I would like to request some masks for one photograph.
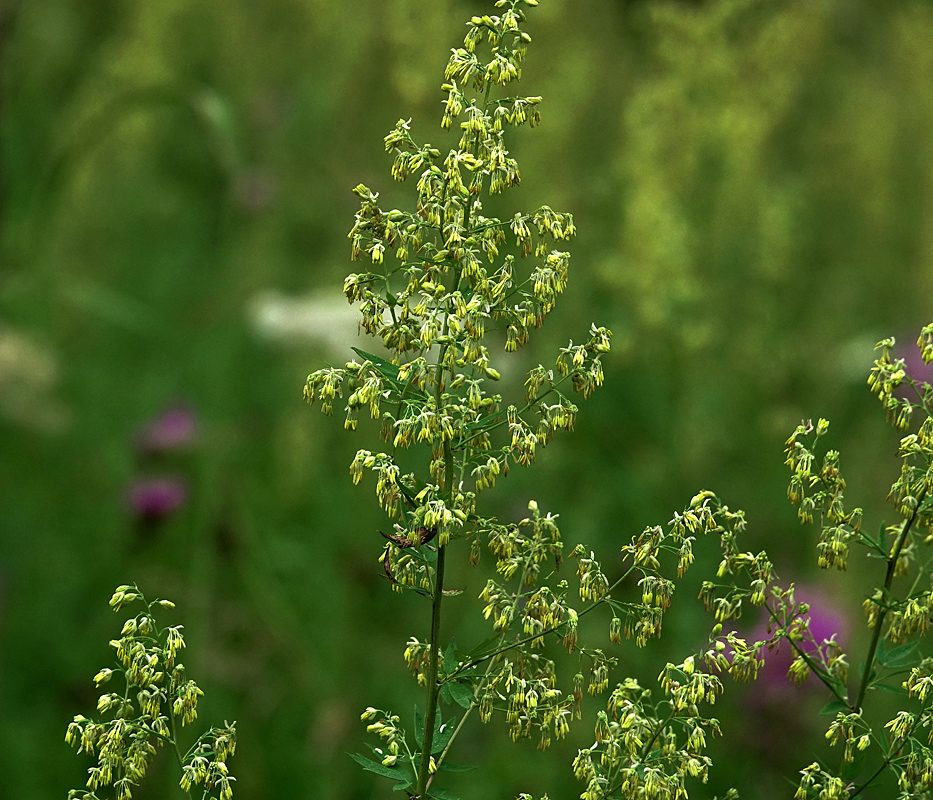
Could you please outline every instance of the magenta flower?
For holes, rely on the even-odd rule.
[[[177,405],[167,409],[159,416],[142,426],[137,435],[137,444],[142,453],[155,454],[187,447],[195,441],[198,431],[198,421],[191,409],[182,405]]]
[[[916,345],[915,335],[897,336],[897,345],[893,354],[893,358],[903,358],[905,370],[910,377],[919,382],[933,383],[933,365],[928,365],[923,361],[921,348]],[[909,400],[914,403],[918,402],[918,395],[908,387],[906,381],[895,389],[894,395],[901,400]]]
[[[815,654],[825,641],[836,635],[835,641],[844,649],[849,627],[847,618],[828,595],[815,588],[798,586],[795,590],[796,603],[809,603],[809,613],[800,616],[810,619],[809,626],[812,639],[798,644],[806,654]],[[765,702],[778,702],[795,688],[788,676],[788,670],[796,655],[794,648],[784,639],[772,650],[763,652],[764,665],[759,672],[755,696]],[[762,620],[746,638],[752,642],[769,638],[767,631],[767,620]],[[811,674],[803,686],[809,689],[818,689],[823,686],[816,677]]]
[[[185,503],[188,493],[186,484],[178,477],[163,477],[161,478],[139,479],[132,484],[128,492],[129,506],[136,515],[146,521],[156,521],[164,518],[175,512]]]

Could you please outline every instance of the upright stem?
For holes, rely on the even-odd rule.
[[[887,613],[887,607],[879,604],[879,611],[875,621],[871,640],[856,700],[851,709],[856,712],[860,712],[869,685],[875,657],[881,634],[883,623]],[[917,516],[915,509],[909,518],[905,520],[900,531],[887,561],[886,575],[881,598],[882,602],[887,602],[893,581],[896,565],[910,529]],[[925,498],[922,493],[918,498],[918,505]]]
[[[439,670],[438,653],[443,585],[446,548],[439,545],[435,577],[434,596],[433,600],[430,645],[430,658],[428,682],[427,708],[424,720],[424,733],[418,779],[418,796],[424,794],[430,777],[429,771],[438,700],[438,674]]]
[[[440,637],[441,604],[443,593],[446,546],[439,541],[433,594],[429,669],[427,693],[427,707],[425,716],[421,758],[418,775],[417,797],[424,796],[431,781],[430,766],[439,692],[438,676],[439,672],[438,656]],[[444,493],[451,500],[454,480],[453,451],[449,439],[443,442],[444,456]],[[435,376],[435,399],[437,408],[440,413],[445,357],[450,344],[445,344],[440,348]],[[439,239],[443,241],[447,210],[443,210],[438,228]],[[459,289],[462,272],[458,265],[454,270],[453,292]],[[463,225],[464,229],[469,229],[472,204],[468,203],[465,210]],[[443,335],[448,336],[450,306],[441,330]],[[445,180],[442,195],[447,196],[447,181]],[[492,84],[487,84],[486,101]]]
[[[429,671],[427,683],[427,705],[424,723],[421,760],[419,767],[417,797],[425,794],[431,777],[429,768],[433,746],[433,739],[439,694],[438,676],[439,672],[439,659],[438,655],[440,639],[441,605],[443,594],[446,548],[440,541],[439,537],[432,606],[429,660]],[[449,498],[452,492],[453,480],[453,452],[449,439],[444,444],[444,489]],[[442,369],[446,346],[441,349],[436,378],[436,396],[439,406]]]

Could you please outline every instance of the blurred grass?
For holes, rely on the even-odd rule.
[[[302,405],[300,390],[306,373],[349,352],[333,348],[333,330],[356,328],[334,296],[350,267],[346,237],[356,205],[349,189],[362,181],[396,204],[406,202],[409,187],[392,185],[381,139],[399,117],[412,117],[416,137],[440,143],[438,83],[466,17],[488,11],[487,3],[363,0],[351,9],[323,0],[275,0],[258,6],[209,0],[128,4],[105,0],[0,4],[0,769],[11,798],[58,797],[84,781],[84,765],[62,742],[67,721],[96,704],[90,677],[111,658],[107,644],[122,622],[105,607],[114,585],[128,581],[175,600],[189,638],[188,667],[207,692],[201,719],[238,719],[237,796],[372,797],[381,792],[343,753],[360,749],[364,705],[406,708],[417,698],[400,657],[406,637],[424,634],[425,609],[378,579],[379,524],[368,490],[350,486],[345,468],[361,441]],[[595,321],[616,331],[604,388],[582,407],[576,433],[555,441],[531,471],[511,472],[495,511],[521,515],[529,496],[560,515],[567,543],[585,542],[611,564],[621,543],[646,525],[662,523],[704,486],[749,513],[748,549],[767,548],[788,580],[814,581],[813,531],[800,529],[784,497],[783,441],[802,417],[828,416],[854,501],[877,520],[891,479],[895,440],[864,385],[874,341],[893,333],[908,343],[931,317],[933,220],[933,9],[922,2],[644,2],[546,0],[530,19],[533,43],[521,87],[544,98],[542,127],[515,136],[524,185],[502,200],[503,210],[549,205],[574,212],[578,229],[570,286],[561,306],[519,360],[531,366]],[[492,759],[490,769],[472,774],[463,797],[577,791],[568,764],[585,731],[559,757],[509,745],[495,722],[466,738],[463,759]],[[742,728],[748,758],[722,760],[712,788],[772,775],[756,797],[784,796],[777,769],[793,775],[803,765],[789,741]],[[140,458],[133,442],[139,427],[179,400],[195,409],[202,431],[193,448],[155,460]],[[126,505],[126,489],[140,474],[181,474],[191,489],[187,505],[157,526],[140,526]],[[619,653],[631,670],[653,678],[658,660],[693,646],[695,612],[686,601],[664,644]],[[451,608],[450,629],[481,637],[481,628],[468,600]],[[857,621],[863,586],[834,581]],[[806,728],[793,734],[804,753],[821,732]],[[169,784],[155,780],[138,797],[166,797]]]

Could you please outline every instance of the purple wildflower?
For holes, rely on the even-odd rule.
[[[162,478],[139,479],[132,484],[128,493],[128,499],[130,507],[137,516],[146,521],[155,521],[166,517],[178,510],[186,502],[188,491],[184,481],[176,477],[164,477]]]
[[[797,603],[809,603],[809,612],[800,616],[809,619],[809,630],[812,638],[798,644],[806,654],[815,654],[825,641],[831,639],[835,634],[837,644],[844,648],[849,626],[847,618],[826,594],[815,588],[797,586],[794,591]],[[788,677],[788,670],[796,655],[794,648],[784,639],[772,650],[763,652],[764,665],[759,672],[755,697],[764,702],[779,702],[794,690],[794,685]],[[767,621],[763,620],[746,638],[752,642],[769,638],[767,631]],[[823,686],[812,673],[804,684],[804,688],[817,689]]]
[[[911,338],[905,336],[905,347],[901,349],[899,338],[898,355],[904,357],[906,373],[919,382],[933,383],[933,366],[926,364],[923,360],[921,350]],[[906,397],[914,402],[918,399],[915,393],[907,389],[906,384],[902,384],[897,391],[898,396]]]
[[[191,409],[182,405],[177,405],[169,408],[159,416],[142,426],[137,436],[137,443],[140,450],[147,454],[154,454],[184,448],[193,443],[196,438],[198,430],[198,421]]]

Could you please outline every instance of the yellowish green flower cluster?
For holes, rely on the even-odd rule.
[[[524,3],[508,1],[503,15],[472,18],[463,48],[454,51],[446,73],[444,129],[460,119],[461,139],[445,156],[434,146],[414,142],[408,121],[400,121],[386,139],[386,149],[395,153],[392,174],[398,181],[419,174],[415,211],[382,210],[377,193],[362,185],[354,189],[362,203],[350,236],[352,258],[370,260],[373,270],[348,276],[343,286],[349,302],[359,304],[362,330],[381,340],[389,359],[358,350],[363,359],[339,368],[324,368],[309,376],[304,397],[330,414],[335,399],[346,397],[346,428],[355,431],[362,406],[382,422],[382,436],[396,450],[424,444],[431,448],[430,473],[436,492],[460,491],[463,501],[451,503],[450,514],[470,514],[470,495],[491,487],[513,464],[530,465],[556,431],[572,429],[578,407],[563,393],[564,384],[585,397],[603,382],[602,355],[609,351],[610,332],[593,324],[584,343],[561,348],[553,370],[540,365],[530,371],[524,404],[503,406],[500,395],[487,393],[487,382],[500,380],[484,339],[494,330],[508,353],[527,342],[530,328],[540,326],[567,284],[569,253],[553,248],[576,233],[572,217],[545,207],[505,219],[484,216],[481,196],[519,182],[519,170],[504,145],[507,128],[538,120],[538,98],[491,98],[491,87],[517,80],[530,37],[522,29]],[[398,505],[396,496],[380,494],[380,502],[390,514],[410,518],[419,501]],[[361,451],[350,470],[357,482],[362,462],[377,460],[384,472],[394,455]],[[414,473],[394,476],[413,499],[423,487]],[[509,234],[520,259],[534,259],[524,278],[519,276],[515,254],[499,255],[509,244]],[[491,49],[491,61],[481,65],[477,47],[484,41]],[[498,430],[507,435],[500,445],[495,442]]]
[[[98,800],[97,789],[111,786],[117,800],[128,800],[146,773],[159,746],[169,744],[175,752],[182,774],[180,786],[188,794],[195,785],[203,787],[202,796],[231,800],[235,778],[229,775],[226,763],[235,750],[235,723],[209,730],[183,756],[177,740],[177,727],[188,725],[196,719],[198,699],[204,694],[187,675],[184,665],[176,659],[185,645],[181,625],[162,628],[155,622],[158,612],[175,607],[168,599],[147,602],[137,586],[124,585],[117,588],[109,603],[115,612],[130,604],[140,604],[146,609],[125,622],[119,638],[109,642],[118,660],[114,668],[102,668],[94,677],[95,685],[99,687],[116,679],[123,686],[100,696],[97,707],[101,717],[97,722],[79,714],[68,727],[65,739],[80,751],[97,756],[98,764],[89,768],[87,790],[70,790],[69,797],[78,800]]]
[[[650,638],[660,636],[662,620],[672,601],[675,582],[662,574],[662,561],[675,556],[679,579],[694,560],[692,545],[701,534],[717,535],[723,552],[718,573],[727,583],[704,582],[700,597],[718,621],[712,629],[708,647],[676,664],[668,663],[657,678],[665,699],[654,703],[651,691],[632,678],[624,679],[610,694],[605,711],[597,713],[594,745],[579,752],[573,766],[575,775],[586,786],[581,798],[687,798],[690,780],[706,782],[712,762],[706,751],[708,737],[721,734],[719,721],[702,713],[701,704],[713,704],[724,689],[717,673],[728,673],[736,681],[753,680],[764,661],[764,652],[784,637],[803,642],[809,637],[805,624],[796,623],[801,609],[794,603],[793,592],[782,592],[774,584],[773,567],[764,552],[757,555],[737,550],[737,537],[745,527],[744,515],[721,504],[712,492],[699,493],[682,513],[676,513],[666,528],[650,526],[621,550],[628,566],[621,579],[610,585],[585,578],[602,574],[592,555],[579,548],[573,554],[580,559],[581,595],[593,602],[579,613],[580,617],[603,603],[614,610],[609,632],[610,642],[619,643],[623,634],[643,647]],[[764,604],[772,599],[777,623],[771,638],[749,644],[733,631],[723,634],[721,621],[739,618],[745,601],[756,607]],[[608,670],[616,660],[602,656],[602,651],[578,650],[594,658],[589,692],[594,695],[608,688]],[[623,601],[613,596],[620,585],[632,575],[638,575],[639,601]],[[804,655],[806,663],[822,673],[828,672],[819,656]]]
[[[411,636],[405,650],[405,663],[428,693],[421,743],[408,752],[410,779],[397,772],[396,753],[363,767],[398,779],[398,788],[422,795],[433,782],[434,734],[439,696],[479,714],[485,722],[496,708],[504,712],[514,740],[537,734],[542,748],[566,733],[578,693],[557,690],[553,662],[533,653],[554,633],[571,652],[576,648],[577,612],[567,604],[567,584],[547,585],[563,554],[555,516],[540,513],[532,501],[529,517],[515,526],[477,515],[477,495],[492,488],[516,465],[529,467],[559,431],[573,430],[578,409],[571,395],[589,396],[604,380],[602,357],[609,352],[611,332],[592,324],[583,338],[560,349],[551,367],[538,363],[527,374],[523,399],[510,402],[489,388],[503,376],[493,363],[492,344],[513,354],[545,320],[568,283],[570,255],[563,246],[576,232],[573,216],[545,206],[501,218],[485,214],[483,201],[521,182],[521,173],[506,144],[511,127],[539,124],[541,98],[501,94],[501,88],[518,82],[531,37],[525,30],[525,9],[537,0],[497,0],[498,14],[472,17],[462,47],[453,50],[444,76],[442,130],[457,132],[448,150],[415,139],[410,120],[400,120],[384,140],[395,181],[415,180],[413,209],[383,208],[378,193],[361,184],[354,189],[361,206],[350,234],[352,258],[368,265],[344,280],[344,294],[361,312],[360,330],[380,342],[382,355],[355,348],[357,359],[310,374],[304,397],[330,415],[336,400],[345,400],[345,428],[361,429],[360,409],[367,409],[388,448],[359,450],[349,467],[354,484],[372,471],[377,501],[392,522],[392,531],[384,532],[380,562],[394,590],[413,590],[432,598],[432,631],[428,642]],[[480,595],[499,644],[457,659],[436,641],[446,550],[459,540],[468,543],[469,564],[479,565],[484,539],[495,559],[497,578],[490,578]],[[577,556],[583,601],[603,597],[609,584],[592,554]],[[594,675],[591,687],[606,688],[611,657],[586,650]],[[421,470],[408,468],[417,459],[398,457],[403,449],[424,453]],[[509,646],[517,628],[523,639]]]
[[[919,559],[923,548],[933,543],[933,510],[930,499],[933,488],[933,387],[908,373],[905,359],[894,357],[895,340],[889,337],[876,345],[880,351],[867,382],[879,398],[893,427],[903,434],[898,451],[902,470],[887,496],[901,520],[880,526],[876,537],[862,531],[860,508],[847,513],[843,503],[844,482],[838,470],[839,454],[831,450],[823,456],[821,468],[816,472],[815,441],[829,431],[827,421],[801,423],[787,442],[787,463],[793,472],[787,496],[799,507],[799,520],[808,524],[819,511],[821,528],[818,565],[845,570],[851,545],[858,544],[885,566],[884,581],[869,591],[863,605],[871,638],[856,692],[849,694],[846,687],[847,659],[834,640],[825,643],[819,664],[800,653],[790,668],[791,677],[801,683],[812,669],[834,692],[836,713],[825,734],[831,745],[843,747],[843,767],[837,774],[816,762],[803,769],[795,798],[856,798],[888,770],[896,776],[901,798],[927,797],[933,788],[933,757],[928,734],[933,724],[932,660],[921,655],[922,638],[929,629],[933,606],[930,559]],[[871,721],[864,708],[871,690],[904,693],[920,706],[914,709],[900,708],[884,725]],[[933,363],[933,325],[926,325],[917,340],[924,362]],[[876,760],[867,779],[856,779],[868,758]],[[787,639],[799,643],[799,625],[787,628]],[[897,591],[896,579],[912,576],[908,590]]]
[[[819,472],[814,472],[815,456],[812,450],[816,440],[828,432],[829,422],[821,418],[815,426],[810,422],[800,423],[786,443],[786,463],[793,473],[788,490],[788,497],[794,505],[799,505],[798,518],[805,524],[813,521],[813,513],[819,510],[821,533],[818,545],[819,555],[818,563],[821,568],[833,567],[842,571],[846,570],[850,543],[860,537],[862,510],[858,507],[847,513],[843,503],[845,483],[839,472],[839,453],[832,450],[826,451]],[[808,446],[802,439],[812,435],[812,443]],[[818,490],[810,494],[810,490],[818,486]]]
[[[536,735],[541,748],[566,735],[585,695],[610,692],[606,708],[597,713],[593,746],[580,751],[572,769],[584,785],[583,800],[687,798],[691,781],[706,782],[711,766],[706,743],[721,727],[706,711],[724,689],[719,675],[752,682],[777,643],[785,642],[793,651],[787,677],[801,685],[814,675],[830,693],[835,714],[826,739],[843,747],[844,765],[880,749],[882,767],[860,786],[815,764],[802,771],[797,798],[854,797],[890,766],[907,798],[933,790],[933,759],[914,733],[933,724],[927,666],[899,687],[924,705],[873,730],[862,713],[865,694],[885,676],[910,666],[908,649],[931,626],[933,594],[919,577],[902,599],[893,594],[892,580],[915,569],[920,545],[933,543],[933,387],[913,379],[886,339],[868,381],[898,430],[907,433],[901,442],[902,473],[889,495],[902,520],[870,538],[862,529],[862,509],[846,509],[837,451],[817,457],[817,440],[828,433],[829,422],[801,423],[786,443],[790,498],[804,524],[819,520],[818,565],[846,570],[851,547],[860,543],[887,566],[884,584],[870,592],[865,606],[872,637],[857,693],[849,695],[848,657],[834,637],[818,641],[810,629],[808,607],[778,585],[768,554],[745,552],[738,546],[747,520],[703,491],[665,526],[648,527],[622,548],[622,566],[603,567],[593,551],[579,544],[568,555],[576,561],[576,586],[556,574],[564,552],[555,517],[530,504],[530,516],[516,525],[481,517],[477,499],[515,466],[530,466],[558,432],[573,430],[578,409],[571,395],[587,398],[602,384],[611,333],[593,324],[583,338],[560,349],[551,365],[537,364],[524,377],[524,398],[508,401],[508,381],[493,361],[493,345],[513,354],[542,325],[567,285],[570,259],[564,245],[575,232],[574,217],[546,206],[502,217],[487,215],[482,201],[520,183],[522,173],[506,146],[511,127],[540,122],[541,97],[504,94],[519,79],[531,39],[525,28],[525,11],[535,0],[496,0],[497,14],[472,17],[462,46],[453,50],[445,71],[442,127],[457,139],[447,150],[419,140],[403,118],[384,139],[395,181],[415,181],[411,209],[384,208],[378,193],[361,183],[354,190],[361,204],[349,235],[351,258],[365,265],[343,282],[346,299],[360,308],[360,330],[377,340],[381,355],[354,348],[357,359],[309,374],[304,397],[330,415],[337,400],[345,402],[345,428],[366,430],[364,408],[386,447],[359,450],[349,468],[354,484],[373,473],[376,498],[393,526],[380,541],[382,567],[394,590],[416,592],[432,600],[430,636],[408,638],[403,660],[427,694],[424,717],[416,710],[412,744],[394,714],[370,708],[362,715],[381,742],[373,759],[354,755],[363,768],[396,781],[395,789],[426,800],[454,739],[474,709],[484,723],[501,712],[515,741]],[[720,555],[715,577],[701,583],[700,599],[715,620],[706,646],[677,663],[668,663],[658,677],[662,700],[631,678],[613,684],[609,677],[620,660],[610,650],[581,643],[580,619],[601,607],[608,615],[608,648],[632,638],[639,648],[660,635],[679,580],[696,560],[694,549],[704,533],[718,538]],[[478,595],[493,636],[466,653],[439,641],[442,599],[455,593],[444,588],[446,552],[461,541],[472,566],[479,567],[484,543],[495,559],[495,575],[484,576]],[[768,616],[768,634],[754,641],[722,627],[751,609]],[[563,685],[545,646],[558,641],[580,664],[569,685]],[[933,362],[933,325],[924,328],[918,342],[925,361]],[[440,700],[460,709],[459,718],[442,719]],[[926,419],[915,433],[908,433],[919,413]]]

